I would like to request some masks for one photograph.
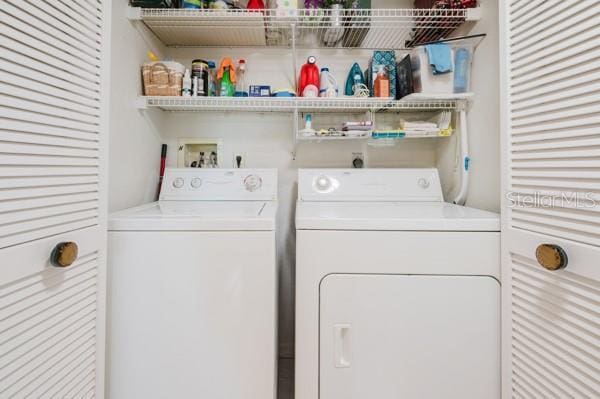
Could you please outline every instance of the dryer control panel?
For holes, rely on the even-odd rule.
[[[160,195],[160,200],[228,201],[272,201],[277,199],[277,169],[216,169],[176,168],[166,168]]]
[[[437,202],[443,201],[443,195],[439,175],[437,169],[407,169],[300,169],[298,182],[299,192],[299,200],[304,201],[394,201],[399,202],[404,201]]]

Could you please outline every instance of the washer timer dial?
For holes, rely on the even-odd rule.
[[[253,192],[261,188],[262,184],[262,179],[258,176],[253,174],[245,177],[244,182],[245,189],[250,192]]]
[[[319,175],[321,176],[317,177],[314,183],[316,190],[320,192],[325,192],[329,191],[332,187],[332,183],[330,178],[324,175]]]
[[[202,183],[202,179],[198,177],[193,177],[190,183],[190,184],[192,188],[197,188],[201,187]]]

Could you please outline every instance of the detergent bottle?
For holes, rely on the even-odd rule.
[[[320,76],[320,84],[319,97],[337,97],[338,93],[338,87],[337,82],[334,76],[330,73],[329,68],[322,68]]]
[[[246,8],[249,10],[263,10],[265,9],[265,5],[263,1],[264,0],[250,0],[248,3]]]
[[[220,80],[220,90],[219,95],[223,97],[233,97],[235,94],[235,86],[236,80],[235,67],[233,62],[230,57],[225,57],[221,62],[217,75],[217,79]]]
[[[319,69],[316,63],[316,59],[314,56],[310,56],[307,61],[307,63],[302,66],[300,74],[300,79],[298,87],[298,95],[304,97],[318,97],[319,93],[320,78]]]

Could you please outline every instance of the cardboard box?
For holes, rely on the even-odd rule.
[[[271,93],[270,86],[264,85],[250,85],[249,90],[249,96],[252,97],[270,97]]]

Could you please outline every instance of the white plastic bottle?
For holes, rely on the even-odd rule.
[[[185,97],[191,97],[192,93],[192,82],[191,78],[190,71],[189,69],[186,69],[182,82],[182,96]]]
[[[247,97],[249,93],[246,87],[245,77],[246,69],[246,62],[244,59],[240,59],[238,65],[237,72],[238,76],[237,77],[236,94],[234,94],[238,97]]]

